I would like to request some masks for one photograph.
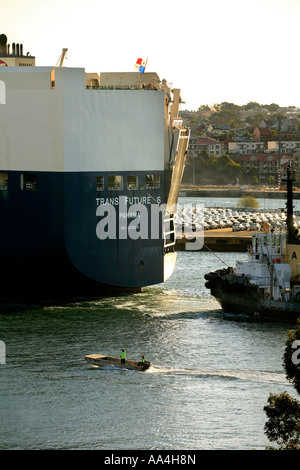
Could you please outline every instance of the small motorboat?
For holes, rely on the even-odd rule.
[[[95,366],[102,367],[112,367],[123,368],[142,371],[148,370],[151,366],[150,361],[143,361],[145,362],[139,361],[129,360],[125,359],[125,363],[122,363],[120,358],[116,357],[109,356],[97,354],[93,354],[91,355],[86,355],[85,360],[89,363]]]

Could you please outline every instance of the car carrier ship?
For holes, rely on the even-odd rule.
[[[171,274],[176,264],[174,216],[188,146],[190,131],[178,116],[181,99],[179,89],[172,89],[166,80],[160,80],[156,73],[127,72],[113,73],[86,73],[84,68],[63,67],[64,51],[58,66],[35,66],[35,57],[23,53],[23,44],[7,44],[7,38],[3,33],[0,37],[0,185],[1,249],[0,298],[8,294],[96,295],[111,291],[139,291],[142,287],[164,282]]]
[[[294,322],[300,315],[300,239],[298,231],[294,225],[293,202],[293,191],[294,171],[289,163],[287,173],[286,230],[275,231],[267,223],[262,232],[255,233],[252,237],[252,244],[248,251],[248,261],[237,261],[236,267],[229,267],[208,273],[204,276],[207,281],[205,285],[220,304],[224,312],[251,316],[258,319]]]

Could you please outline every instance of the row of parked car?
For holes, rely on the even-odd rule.
[[[286,214],[283,212],[264,212],[256,211],[250,212],[236,210],[227,208],[223,209],[219,208],[207,208],[191,207],[187,208],[183,207],[178,209],[175,215],[175,227],[177,231],[186,229],[195,231],[225,228],[230,228],[234,231],[243,231],[247,230],[254,231],[262,231],[267,223],[270,228],[279,229],[285,227]],[[294,224],[296,228],[300,228],[300,224],[297,220],[298,218],[294,215]]]

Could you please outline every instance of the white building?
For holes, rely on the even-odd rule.
[[[240,142],[229,142],[228,145],[228,151],[230,155],[251,155],[260,153],[260,154],[264,152],[265,147],[265,143],[263,142],[251,141],[242,141]]]
[[[199,137],[197,140],[198,148],[198,152],[201,152],[202,150],[206,150],[209,155],[221,156],[222,152],[222,143],[216,140],[205,137]]]
[[[300,149],[300,141],[281,141],[281,147],[280,145],[281,150],[281,154],[286,153],[290,153],[292,152]],[[268,144],[268,151],[278,153],[279,149],[279,142],[277,141],[269,141]]]

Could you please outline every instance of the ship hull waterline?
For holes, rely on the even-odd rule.
[[[2,191],[1,195],[4,202],[2,215],[6,222],[2,228],[1,239],[6,249],[2,256],[2,268],[0,274],[0,298],[4,296],[37,296],[41,295],[72,296],[77,295],[90,296],[114,293],[140,292],[144,286],[159,284],[166,281],[173,271],[176,263],[176,252],[164,253],[164,238],[161,233],[156,239],[151,240],[151,204],[146,205],[149,213],[149,239],[131,239],[129,230],[127,239],[109,239],[99,240],[96,234],[97,225],[102,218],[96,216],[99,194],[95,190],[85,194],[85,199],[68,190],[69,185],[74,187],[74,181],[81,185],[78,175],[63,176],[51,174],[38,174],[39,190],[25,193],[18,189],[20,172],[8,172],[11,186],[15,183],[16,190],[9,193]],[[127,197],[129,211],[133,192],[111,193],[101,193],[101,198],[119,201],[120,196]],[[163,195],[162,189],[150,191],[153,198],[147,199],[151,203]],[[79,176],[94,181],[96,176],[92,174]],[[116,204],[116,218],[120,220],[120,208]],[[65,181],[71,179],[66,188]],[[138,193],[137,198],[146,197]],[[52,182],[52,192],[48,189]],[[129,218],[127,225],[133,220]]]
[[[219,303],[224,313],[229,314],[245,316],[261,320],[268,321],[291,322],[295,322],[300,315],[300,302],[291,302],[289,307],[283,306],[283,302],[272,300],[265,300],[238,294],[239,293],[227,293],[217,288],[211,288],[211,294]]]

